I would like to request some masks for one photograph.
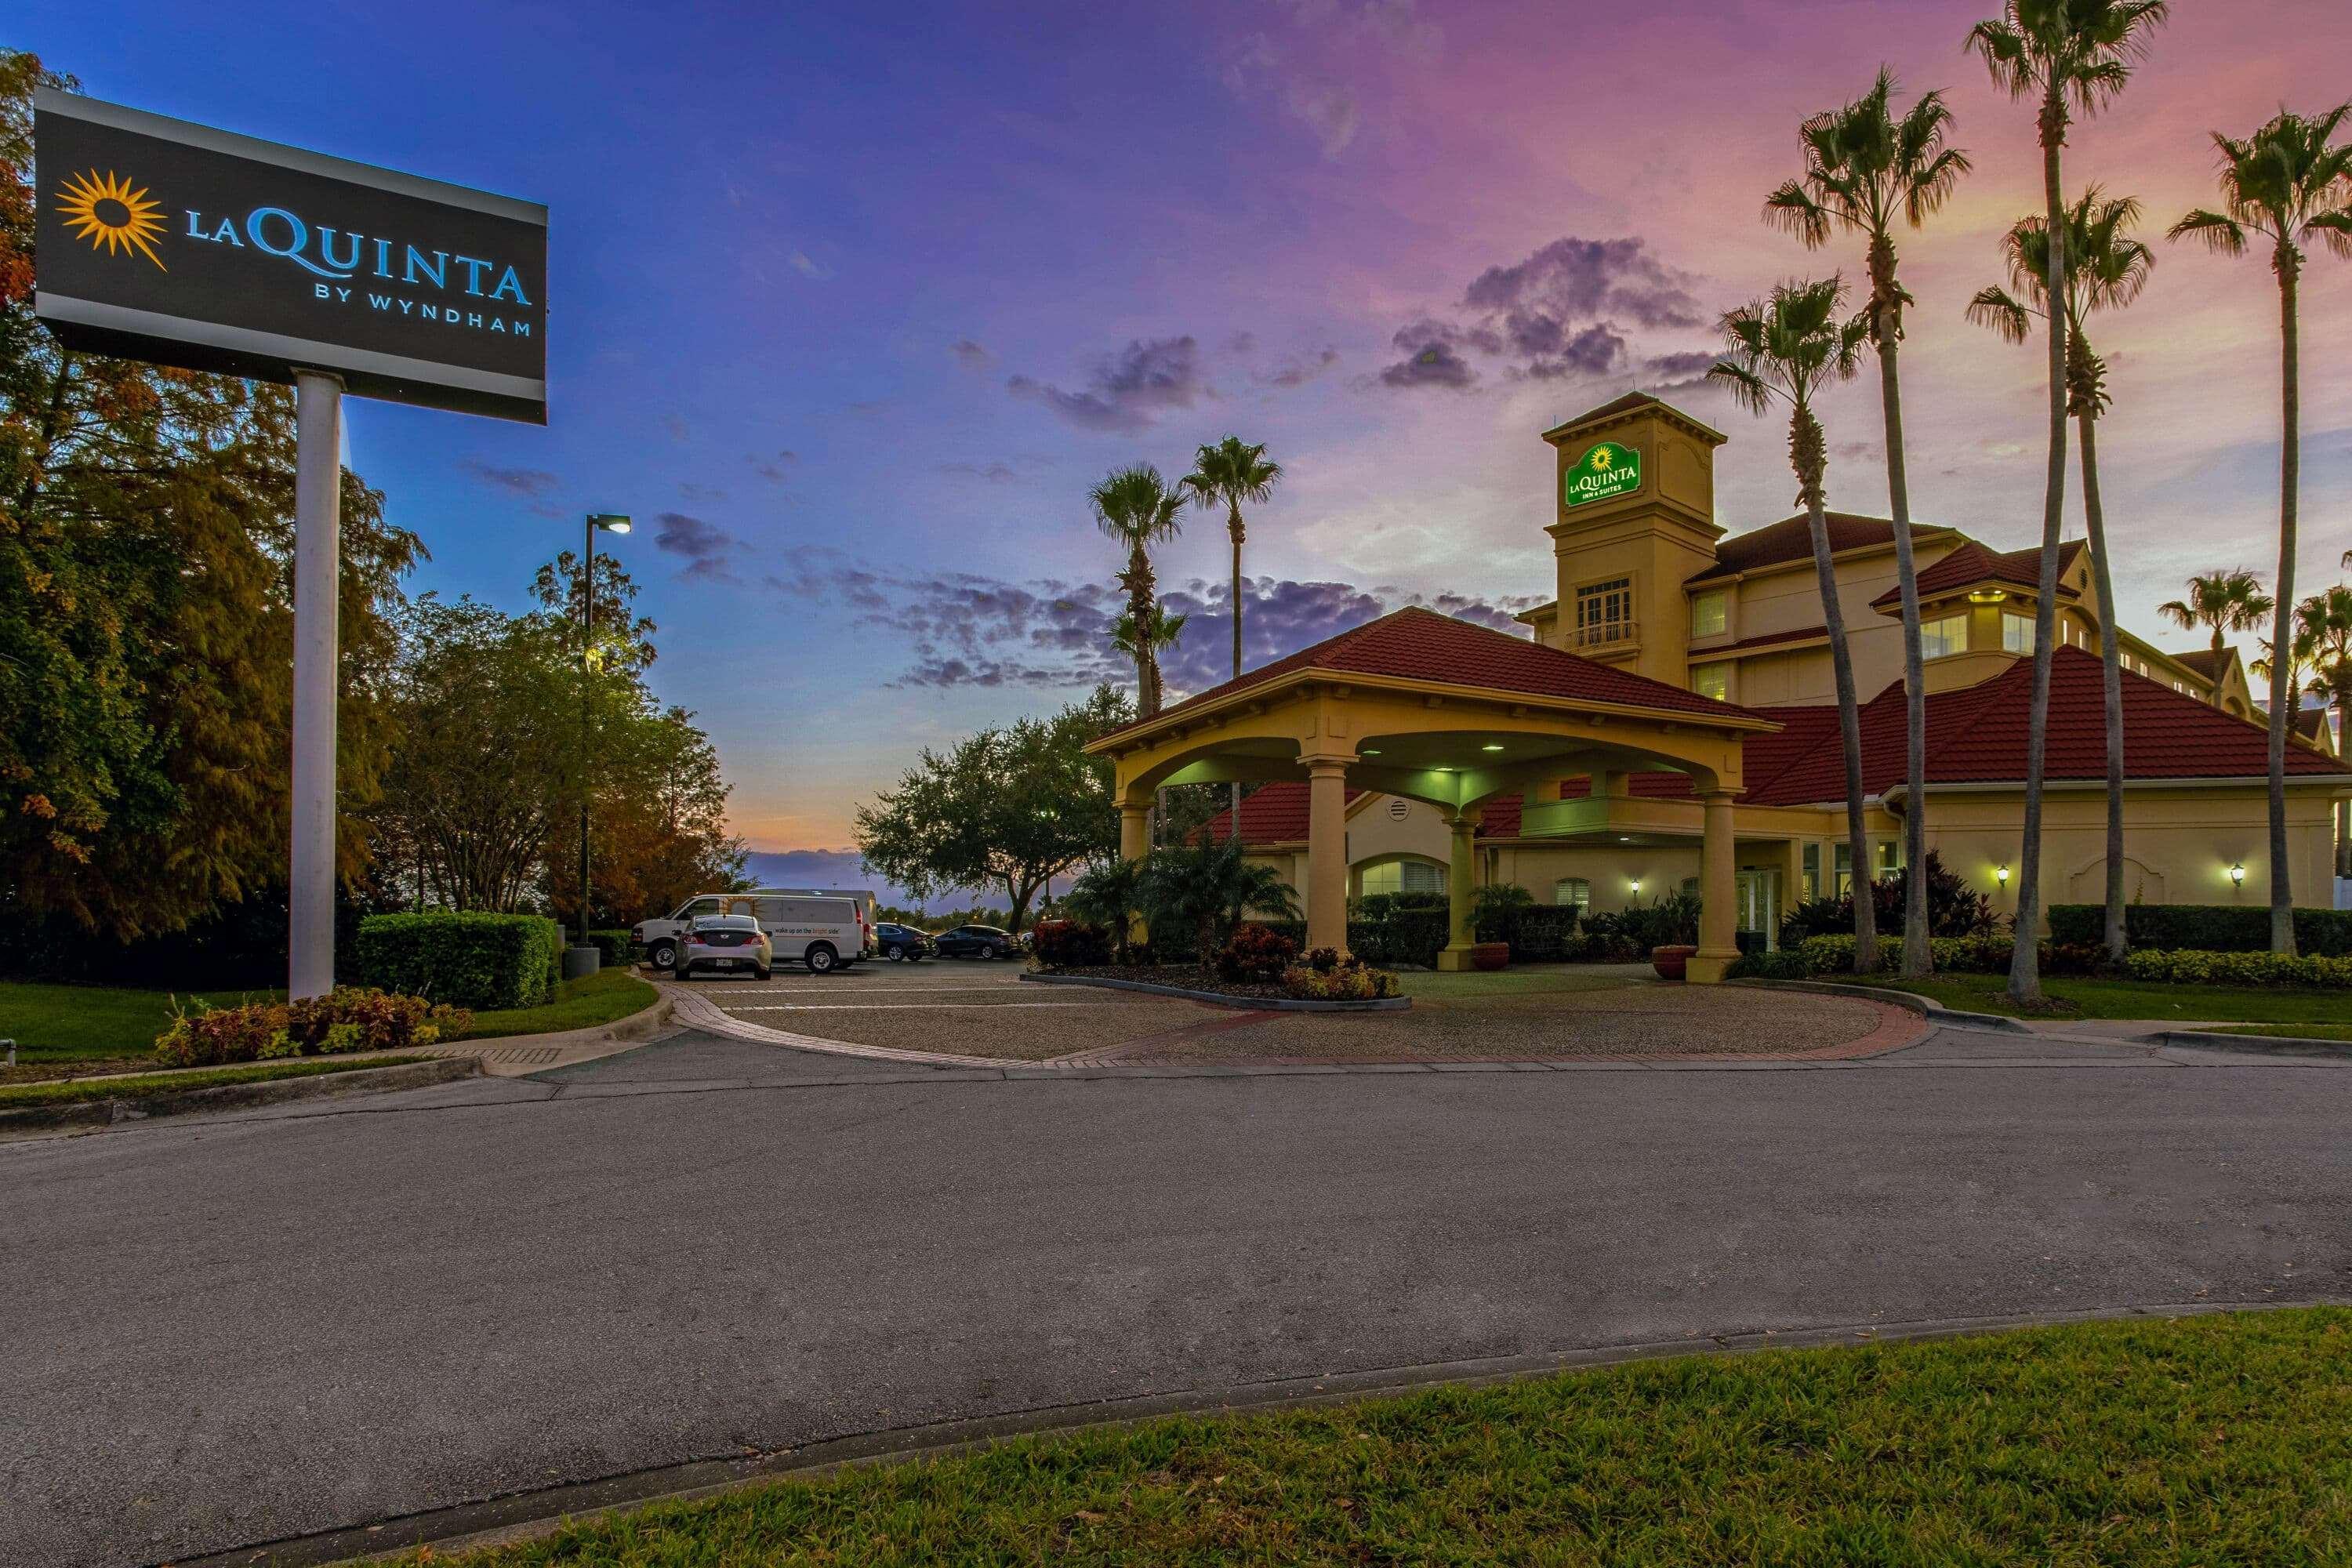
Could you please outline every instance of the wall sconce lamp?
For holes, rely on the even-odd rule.
[[[1995,873],[1997,881],[2004,887],[2008,884],[2011,873],[2009,866],[2004,863],[1998,867]]]
[[[2230,876],[2233,885],[2242,886],[2244,879],[2245,872],[2243,864],[2233,864],[2230,869]]]
[[[1642,882],[1640,879],[1636,878],[1632,879],[1630,885],[1632,892],[1637,896],[1641,893]]]

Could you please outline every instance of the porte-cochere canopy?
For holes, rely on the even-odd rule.
[[[1161,785],[1306,779],[1309,788],[1307,911],[1309,946],[1345,947],[1347,877],[1344,812],[1350,786],[1427,802],[1448,815],[1456,842],[1451,866],[1452,938],[1441,964],[1463,967],[1470,942],[1471,837],[1483,802],[1565,776],[1666,769],[1687,773],[1703,805],[1701,945],[1688,971],[1694,979],[1718,980],[1736,956],[1732,801],[1742,787],[1742,739],[1780,727],[1751,710],[1416,606],[1391,613],[1224,683],[1093,742],[1088,751],[1112,758],[1122,819],[1122,852],[1132,858],[1146,852],[1144,814]]]

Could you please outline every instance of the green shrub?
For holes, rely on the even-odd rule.
[[[1111,963],[1113,950],[1109,933],[1099,925],[1073,921],[1041,922],[1035,929],[1034,953],[1039,967],[1048,969],[1102,966]]]
[[[1406,908],[1382,906],[1383,915],[1349,921],[1347,930],[1348,948],[1370,963],[1383,965],[1408,964],[1433,968],[1438,952],[1446,945],[1450,932],[1450,916],[1443,902],[1433,907]],[[1375,905],[1378,900],[1365,900],[1365,906]]]
[[[1932,962],[1937,973],[2004,973],[2013,953],[2010,939],[1988,934],[1963,938],[1932,938],[1929,944]],[[1853,973],[1854,939],[1850,932],[1810,937],[1793,948],[1781,951],[1797,952],[1810,975],[1832,977]],[[1902,942],[1882,934],[1877,944],[1878,972],[1891,973],[1900,970]]]
[[[391,994],[379,990],[343,987],[328,995],[279,1003],[257,1003],[179,1015],[156,1040],[154,1052],[161,1066],[200,1067],[301,1056],[327,1055],[425,1046],[471,1025],[471,1016],[464,1009],[432,1005],[421,996]]]
[[[1514,963],[1560,962],[1576,956],[1585,945],[1578,937],[1578,910],[1574,905],[1531,905],[1509,910],[1490,925],[1482,924],[1477,934],[1483,939],[1507,942]]]
[[[1358,954],[1342,959],[1327,948],[1308,955],[1310,962],[1288,968],[1281,976],[1286,995],[1299,1000],[1374,1000],[1399,995],[1401,987],[1394,974],[1367,964]]]
[[[2285,955],[2264,952],[2189,950],[2134,950],[2126,960],[2126,972],[2135,980],[2166,983],[2229,985],[2300,985],[2335,988],[2352,987],[2352,957],[2315,954]]]
[[[555,921],[541,916],[468,912],[375,915],[362,921],[355,957],[363,984],[475,1009],[501,1010],[532,1007],[544,1003],[560,978],[564,938]]]
[[[593,930],[587,933],[589,944],[599,950],[602,964],[606,967],[627,967],[635,962],[635,948],[629,930]]]
[[[2131,947],[2210,952],[2266,952],[2271,945],[2270,913],[2268,907],[2135,904],[2126,907],[2126,932]],[[2297,947],[2301,953],[2335,957],[2352,956],[2352,911],[2297,907],[2293,912]],[[2048,909],[2052,939],[2062,943],[2096,944],[2104,942],[2104,906],[2063,903]]]
[[[1742,955],[1730,971],[1730,978],[1795,980],[1811,978],[1813,973],[1804,954],[1797,948],[1785,948],[1780,950]]]

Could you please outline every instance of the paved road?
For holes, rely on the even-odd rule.
[[[2352,1071],[2339,1065],[2211,1058],[1948,1032],[1871,1064],[1794,1067],[1016,1076],[918,1071],[691,1035],[541,1079],[473,1081],[362,1101],[0,1148],[0,1289],[12,1327],[0,1367],[0,1563],[149,1563],[561,1482],[929,1421],[1280,1377],[1745,1331],[2189,1300],[2352,1298]]]

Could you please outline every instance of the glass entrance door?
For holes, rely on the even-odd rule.
[[[1776,868],[1742,869],[1737,873],[1738,928],[1744,931],[1763,932],[1767,951],[1777,951],[1777,931],[1779,921],[1780,872]]]

